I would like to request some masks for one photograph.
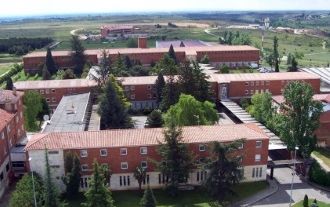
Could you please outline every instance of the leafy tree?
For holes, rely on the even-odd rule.
[[[217,111],[214,104],[208,101],[202,102],[197,101],[193,96],[189,95],[181,94],[178,103],[170,107],[170,108],[165,115],[165,123],[166,125],[174,120],[175,123],[180,126],[203,125],[211,125],[217,123],[218,119]]]
[[[149,69],[146,68],[140,65],[134,65],[130,68],[129,73],[132,76],[148,76],[149,74]]]
[[[287,57],[287,65],[291,65],[292,61],[292,57],[294,57],[290,52]]]
[[[63,74],[62,78],[63,80],[66,79],[75,79],[76,77],[76,76],[73,70],[69,69],[66,69]]]
[[[12,78],[10,77],[9,76],[6,80],[6,83],[5,90],[13,90],[14,85],[13,84]]]
[[[274,60],[275,72],[279,72],[280,57],[278,49],[278,40],[277,36],[275,36],[273,42],[273,56]]]
[[[99,77],[96,80],[101,87],[105,86],[107,81],[108,81],[111,69],[111,63],[108,52],[104,49],[103,48],[100,60],[100,66],[99,70],[96,71]]]
[[[146,127],[149,128],[155,128],[162,127],[163,123],[163,121],[162,114],[160,110],[153,110],[148,116],[146,122]]]
[[[304,159],[308,159],[315,146],[316,142],[314,131],[318,128],[319,122],[319,118],[323,108],[322,103],[318,101],[313,101],[313,90],[312,86],[306,83],[300,82],[290,82],[285,88],[284,93],[284,97],[285,101],[281,107],[283,111],[284,109],[282,126],[280,129],[281,133],[281,137],[286,144],[289,150],[294,151],[297,146],[300,152]]]
[[[105,178],[102,172],[103,171],[101,166],[95,161],[94,160],[93,167],[93,174],[89,182],[89,187],[87,191],[85,192],[86,202],[82,204],[82,206],[87,207],[114,207],[114,202],[112,198],[111,192],[106,185]]]
[[[81,176],[80,167],[80,163],[78,155],[75,153],[69,152],[65,154],[65,169],[66,175],[62,178],[63,182],[66,186],[66,194],[68,198],[70,198],[74,197],[79,193],[80,181]]]
[[[133,66],[132,62],[129,57],[129,56],[126,55],[124,58],[124,63],[126,68],[129,69]]]
[[[143,207],[156,207],[156,201],[153,193],[151,188],[150,187],[149,185],[146,190],[145,188],[144,194],[140,202],[140,206]]]
[[[162,97],[164,88],[166,83],[165,82],[164,77],[161,71],[158,75],[157,79],[155,83],[156,100],[157,105],[159,106],[162,101]]]
[[[130,38],[127,42],[127,48],[137,48],[138,47],[138,43],[137,43],[136,39]]]
[[[142,183],[146,178],[146,169],[141,167],[142,166],[137,166],[134,171],[134,178],[138,181],[139,187],[140,192],[141,190]]]
[[[51,50],[48,46],[47,50],[45,64],[45,66],[48,72],[52,75],[56,74],[58,70],[54,60],[52,56]]]
[[[29,131],[34,131],[38,130],[38,126],[36,122],[37,117],[38,115],[42,110],[42,97],[38,92],[32,91],[26,91],[23,98],[24,108],[24,125],[26,130]]]
[[[232,187],[238,184],[243,177],[242,173],[240,169],[241,165],[241,157],[234,156],[233,153],[237,151],[239,147],[243,142],[243,140],[239,140],[228,144],[223,144],[218,142],[214,142],[213,147],[212,154],[212,158],[209,164],[207,164],[206,168],[209,169],[209,175],[206,180],[205,186],[210,195],[217,199],[217,200],[221,201],[229,194],[236,194],[232,189]]]
[[[80,77],[83,71],[86,60],[85,55],[84,53],[85,49],[80,41],[78,36],[72,35],[71,43],[72,55],[71,53],[72,59],[72,63],[73,61],[74,66],[73,70],[75,75],[78,77]]]
[[[48,70],[46,65],[45,64],[42,70],[42,79],[45,80],[51,80],[51,74]]]
[[[168,76],[168,79],[162,94],[162,100],[160,106],[161,110],[163,111],[167,111],[170,107],[176,103],[177,103],[179,96],[179,92],[177,89],[177,85],[174,80],[174,76]]]
[[[176,75],[178,71],[178,68],[175,62],[169,55],[170,54],[165,54],[156,65],[155,68],[156,71],[155,72],[159,74],[160,72],[164,75]]]
[[[272,69],[275,63],[274,60],[274,55],[275,54],[271,53],[267,55],[265,59],[266,59],[266,61],[270,66]]]
[[[118,89],[119,87],[114,79],[110,79],[106,84],[103,92],[100,97],[100,100],[98,112],[101,118],[101,128],[104,129],[128,128],[132,128],[132,121],[128,114],[128,106],[130,106],[125,103],[125,99],[123,98],[122,89]]]
[[[206,55],[205,55],[201,58],[200,62],[204,64],[209,64],[209,57]]]
[[[44,184],[45,194],[45,201],[44,206],[47,207],[57,207],[61,204],[59,200],[59,196],[54,184],[53,184],[51,172],[48,155],[48,151],[46,147],[45,152],[45,165],[46,171]]]
[[[303,202],[303,207],[309,207],[309,202],[307,194],[305,194]]]
[[[268,123],[266,122],[271,119],[274,112],[274,108],[272,106],[272,97],[270,93],[256,93],[258,94],[254,94],[251,99],[251,104],[249,108],[248,109],[249,113],[257,120],[262,123],[264,124]]]
[[[174,49],[173,45],[171,43],[168,53],[169,57],[173,60],[176,65],[178,64],[178,62]]]
[[[291,72],[297,72],[298,70],[298,63],[295,57],[293,56],[291,60],[291,63],[289,67],[288,66],[288,71]]]
[[[125,75],[123,74],[127,73],[127,68],[125,64],[125,62],[121,54],[119,52],[118,55],[115,62],[114,61],[113,71],[113,75],[118,76],[127,76],[129,75]]]
[[[43,200],[43,183],[42,179],[38,174],[34,172],[33,175],[33,179],[32,181],[32,176],[30,173],[25,175],[20,179],[16,185],[15,191],[12,194],[10,198],[9,206],[12,207],[33,207],[35,206],[34,201],[34,193],[35,191],[35,193],[36,201],[38,206],[42,206]],[[33,189],[33,181],[34,183],[34,192],[31,189]]]
[[[182,136],[182,130],[173,122],[168,123],[167,127],[164,131],[164,142],[160,143],[158,150],[158,154],[160,155],[161,159],[159,163],[157,163],[157,168],[164,176],[168,178],[167,188],[171,196],[176,196],[178,193],[178,187],[180,183],[186,183],[190,173],[193,167],[193,161],[192,156],[189,151],[187,144],[183,143]]]
[[[230,73],[230,68],[227,66],[225,65],[221,67],[220,68],[219,72],[222,74],[226,74]]]
[[[44,115],[48,115],[49,117],[50,113],[50,109],[48,104],[45,98],[43,96],[41,100],[42,106],[42,110],[38,113],[37,118],[39,121],[39,128],[41,125],[42,121],[44,121]]]

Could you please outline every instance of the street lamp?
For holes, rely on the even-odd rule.
[[[290,194],[290,200],[289,207],[293,206],[292,205],[292,201],[293,203],[292,197],[293,187],[294,177],[296,173],[296,155],[298,147],[295,147],[294,156],[293,162],[292,177],[291,185]]]
[[[34,206],[37,207],[36,197],[35,190],[34,175],[31,164],[30,164],[30,168],[32,177],[33,190],[34,202]],[[30,156],[29,161],[29,163],[31,163],[32,158]]]

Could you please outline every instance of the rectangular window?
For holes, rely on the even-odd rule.
[[[252,178],[256,177],[255,176],[255,168],[253,168],[252,171]]]
[[[135,94],[133,94],[129,97],[133,100],[135,99]]]
[[[127,155],[127,148],[120,148],[120,155]]]
[[[249,82],[245,82],[245,86],[249,86]]]
[[[82,164],[81,166],[81,170],[84,171],[88,171],[88,165],[86,164]]]
[[[45,92],[47,94],[49,94],[49,89],[46,89]]]
[[[269,93],[269,89],[264,90],[268,93]]]
[[[256,148],[261,148],[262,146],[262,141],[256,141]]]
[[[141,161],[141,168],[142,168],[146,169],[147,167],[147,161]]]
[[[7,163],[6,166],[6,172],[8,172],[10,167],[9,163]]]
[[[255,177],[259,177],[259,168],[256,168],[256,170]]]
[[[264,81],[261,81],[261,86],[264,86]]]
[[[140,147],[140,154],[145,155],[146,155],[148,151],[147,152],[147,147]]]
[[[161,183],[161,174],[158,174],[158,181],[160,185]]]
[[[206,151],[206,146],[204,144],[200,144],[199,147],[199,151],[202,151],[200,152],[205,151]]]
[[[107,156],[107,149],[101,149],[100,152],[100,156]]]
[[[52,99],[52,102],[56,102],[56,98],[54,96]]]
[[[260,162],[261,160],[261,155],[260,154],[256,154],[255,157],[255,162]]]
[[[44,94],[44,90],[40,90],[40,94]]]
[[[50,165],[51,168],[60,168],[60,166],[58,165]]]
[[[249,93],[249,91],[247,90],[245,90],[245,95],[248,95]]]
[[[253,95],[254,94],[254,90],[250,90],[250,94]]]
[[[125,86],[124,90],[127,91],[129,91],[130,86],[129,88],[129,86]]]
[[[55,89],[51,89],[52,93],[55,93]]]
[[[54,150],[50,150],[49,152],[48,150],[48,154],[59,154],[59,151]]]
[[[46,98],[46,102],[50,102],[50,99],[48,98]]]
[[[128,163],[126,162],[121,162],[121,169],[125,170],[128,169]]]
[[[135,86],[130,86],[130,90],[133,91],[135,90]]]
[[[199,182],[199,172],[198,170],[196,177],[197,182]]]
[[[3,171],[0,175],[0,180],[1,182],[4,178],[4,176]]]
[[[127,176],[127,185],[130,186],[130,176]]]
[[[259,86],[259,81],[256,81],[256,86]]]
[[[259,177],[262,177],[262,167],[260,167],[259,172]]]
[[[150,86],[149,84],[147,87],[148,90],[151,90],[152,88],[151,84]]]
[[[251,86],[254,86],[254,81],[251,81]]]
[[[119,179],[120,186],[122,186],[122,176],[120,176]]]
[[[151,183],[150,182],[150,176],[147,174],[146,176],[147,184]]]
[[[80,150],[80,156],[83,157],[87,157],[88,155],[88,154],[87,150]]]

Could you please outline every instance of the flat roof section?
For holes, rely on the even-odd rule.
[[[50,132],[76,132],[85,131],[86,127],[88,124],[87,114],[89,110],[90,93],[86,93],[84,94],[73,95],[67,96],[63,96],[59,104],[51,118],[49,122],[42,131],[43,133]]]

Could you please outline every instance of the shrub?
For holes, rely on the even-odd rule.
[[[22,65],[16,64],[10,69],[10,70],[1,76],[0,77],[0,84],[2,84],[9,78],[15,75],[20,72],[23,68]]]
[[[309,173],[310,179],[311,181],[323,186],[328,187],[330,187],[330,172],[325,172],[327,171],[323,170],[319,164],[320,163],[314,162],[311,167]]]

